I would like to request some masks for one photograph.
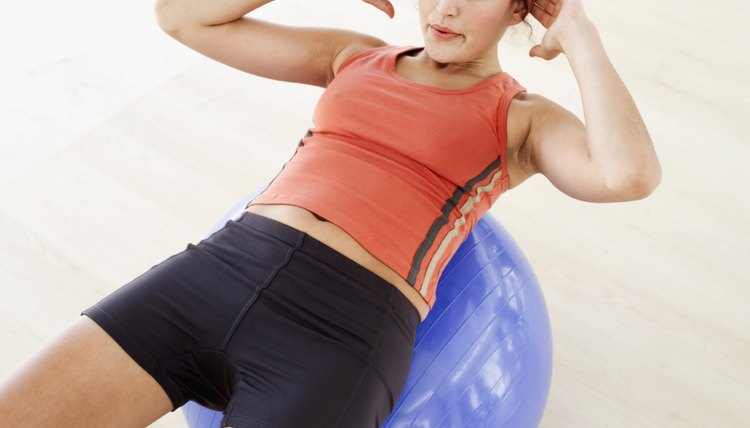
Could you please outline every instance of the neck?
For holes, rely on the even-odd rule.
[[[421,50],[415,57],[418,63],[427,70],[437,72],[441,74],[470,76],[482,79],[501,73],[503,71],[499,63],[497,50],[496,48],[489,51],[479,58],[469,59],[452,62],[441,62],[434,59],[427,53],[426,49]]]

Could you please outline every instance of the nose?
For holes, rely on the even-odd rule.
[[[445,16],[453,16],[457,15],[458,11],[458,5],[456,0],[437,0],[435,8],[437,12]]]

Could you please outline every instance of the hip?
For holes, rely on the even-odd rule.
[[[415,289],[399,275],[371,254],[346,232],[334,224],[320,219],[313,213],[300,207],[289,205],[259,205],[248,206],[246,211],[277,221],[307,234],[323,243],[386,281],[396,288],[414,307],[420,313],[420,319],[424,320],[429,310],[429,306]]]

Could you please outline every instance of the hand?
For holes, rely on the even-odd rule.
[[[365,2],[372,5],[384,12],[391,18],[393,18],[395,14],[394,8],[392,4],[389,0],[361,0]]]
[[[565,41],[576,31],[587,25],[592,25],[585,13],[581,0],[534,0],[532,3],[531,14],[547,29],[540,44],[533,47],[529,52],[530,57],[540,57],[550,61],[564,51]]]

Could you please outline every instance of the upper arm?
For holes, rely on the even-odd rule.
[[[529,163],[531,169],[544,175],[554,186],[567,195],[580,200],[592,202],[609,202],[621,200],[621,196],[607,187],[605,178],[600,166],[591,159],[587,141],[586,127],[578,117],[558,104],[540,95],[528,94],[526,98],[531,112],[531,125],[526,145],[529,152]]]
[[[208,57],[242,71],[259,76],[277,80],[314,85],[324,87],[332,80],[338,67],[349,56],[366,48],[386,45],[382,40],[355,32],[335,29],[294,27],[266,22],[252,18],[243,17],[237,20],[218,25],[185,24],[181,25],[165,25],[161,19],[160,24],[169,35],[190,48]]]

